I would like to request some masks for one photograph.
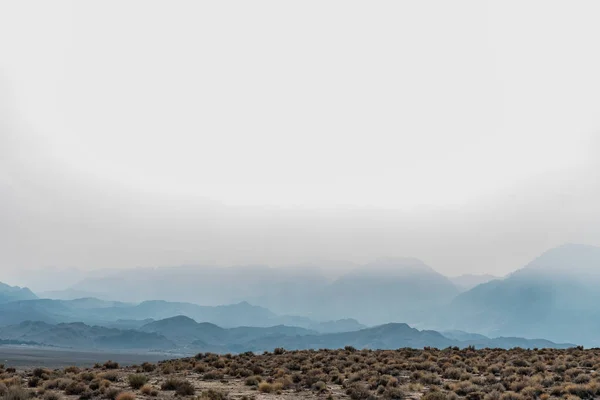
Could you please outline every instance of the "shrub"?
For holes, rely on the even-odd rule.
[[[203,375],[203,378],[207,380],[218,380],[223,378],[223,373],[220,372],[216,370],[213,370],[208,372]]]
[[[419,381],[424,384],[431,385],[437,385],[441,384],[441,380],[437,374],[433,373],[425,373],[420,377]]]
[[[190,396],[195,394],[195,388],[189,381],[185,380],[180,382],[176,389],[176,394],[180,396]]]
[[[21,386],[21,377],[19,376],[15,376],[8,378],[4,379],[3,378],[1,382],[7,387],[16,386]]]
[[[258,389],[260,392],[267,393],[271,393],[273,390],[273,388],[271,384],[267,382],[260,382],[258,385]]]
[[[526,386],[526,387],[522,389],[520,393],[527,398],[538,398],[543,392],[542,388],[537,386]]]
[[[134,389],[139,389],[147,383],[148,379],[145,375],[141,374],[133,374],[128,376],[128,381],[130,386]]]
[[[446,400],[460,400],[460,398],[456,393],[452,392],[446,395]]]
[[[95,393],[88,389],[87,388],[84,392],[79,395],[79,400],[89,400],[93,398]]]
[[[113,387],[114,388],[107,388],[107,389],[104,394],[105,398],[109,399],[110,400],[116,400],[117,396],[121,393],[121,390],[118,389]]]
[[[153,396],[153,397],[158,395],[158,391],[151,385],[150,384],[146,384],[142,386],[140,390],[141,392],[142,393],[146,395]]]
[[[583,398],[590,397],[590,395],[592,395],[586,386],[584,385],[574,384],[576,385],[568,385],[564,390],[570,394]]]
[[[135,400],[135,398],[136,398],[134,394],[130,392],[123,392],[119,394],[118,394],[116,398],[116,400]]]
[[[3,400],[28,400],[31,396],[31,392],[28,391],[24,389],[19,386],[11,386],[7,388],[7,390],[3,396]]]
[[[460,379],[461,375],[463,372],[461,369],[457,368],[450,368],[446,370],[445,370],[443,374],[443,377],[447,379],[458,380]]]
[[[106,369],[117,369],[119,368],[119,364],[116,362],[109,360],[103,364],[103,367]]]
[[[100,388],[101,386],[101,380],[99,379],[93,379],[89,384],[89,388],[92,390],[96,390]]]
[[[59,379],[55,379],[47,381],[43,384],[44,389],[58,389],[59,387]]]
[[[175,370],[173,366],[169,364],[165,365],[164,364],[161,368],[161,372],[166,375],[169,375],[175,372]]]
[[[406,393],[405,395],[404,391],[399,388],[395,387],[387,387],[383,393],[383,397],[387,399],[394,400],[398,400],[406,398]]]
[[[146,395],[150,395],[153,389],[154,389],[152,385],[148,384],[144,384],[140,389],[141,393],[145,394]]]
[[[77,374],[81,371],[80,370],[78,367],[74,366],[71,366],[64,368],[64,370],[65,373],[70,373]]]
[[[258,386],[262,379],[260,376],[252,376],[245,379],[245,385],[250,386]]]
[[[94,373],[88,372],[81,372],[77,377],[79,380],[89,382],[93,380],[96,376]]]
[[[141,366],[142,370],[145,372],[151,372],[155,370],[156,369],[156,365],[148,362],[144,362]]]
[[[495,390],[492,391],[488,393],[484,396],[484,400],[500,400],[501,394],[499,391]]]
[[[178,379],[174,378],[167,378],[161,385],[161,390],[166,391],[172,391],[176,390],[179,385],[180,385],[182,381]]]
[[[506,391],[508,392],[504,392],[500,397],[500,400],[522,400],[525,398],[522,395],[511,391]]]
[[[280,393],[283,388],[283,383],[281,382],[276,382],[272,384],[272,388],[273,392]]]
[[[351,399],[356,400],[362,400],[370,398],[371,395],[367,387],[363,385],[358,383],[354,383],[346,390],[346,394],[349,395]]]
[[[44,400],[62,400],[62,396],[59,393],[55,392],[49,391],[45,393],[43,397]]]
[[[66,386],[65,390],[65,394],[70,395],[79,395],[83,393],[87,388],[83,383],[79,382],[72,382]]]
[[[161,389],[165,391],[176,391],[176,394],[183,396],[189,395],[193,395],[195,393],[195,389],[193,385],[189,381],[180,379],[173,378],[169,378],[162,383]]]
[[[475,392],[471,392],[467,394],[466,399],[469,400],[484,400],[485,394],[486,393],[477,391]],[[459,396],[454,393],[453,394],[457,396]]]
[[[102,379],[114,382],[118,381],[119,376],[116,372],[110,371],[111,372],[106,372],[99,375]]]
[[[212,389],[209,389],[209,390],[202,393],[200,397],[201,399],[214,400],[226,400],[228,397],[227,393],[220,391]]]
[[[41,378],[34,376],[29,379],[28,384],[29,387],[34,388],[38,386],[41,381]]]
[[[313,386],[314,389],[319,392],[323,392],[327,390],[327,386],[325,382],[321,381],[317,381]]]
[[[33,376],[40,378],[41,378],[46,374],[49,372],[43,368],[34,368],[32,372]]]
[[[206,370],[206,365],[202,363],[198,363],[194,368],[194,372],[199,373],[204,373]]]
[[[444,393],[437,391],[430,391],[421,397],[421,400],[446,400],[446,396]]]

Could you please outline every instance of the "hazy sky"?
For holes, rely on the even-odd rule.
[[[593,1],[422,1],[414,2],[296,1],[177,1],[14,1],[0,2],[0,267],[8,277],[15,268],[73,267],[88,268],[195,264],[286,264],[319,260],[363,262],[382,256],[416,256],[445,274],[488,272],[500,275],[519,267],[547,248],[570,241],[600,245],[600,73],[600,3]]]

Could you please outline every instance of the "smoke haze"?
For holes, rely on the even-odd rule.
[[[599,4],[592,2],[460,2],[381,3],[377,6],[351,2],[318,3],[321,13],[310,12],[317,3],[289,4],[273,2],[239,3],[235,11],[223,3],[179,2],[176,6],[158,2],[64,2],[2,3],[0,10],[0,269],[15,285],[33,281],[22,270],[57,268],[96,269],[188,265],[315,264],[325,269],[344,269],[382,257],[417,257],[443,274],[484,273],[503,275],[519,268],[546,249],[567,242],[600,245],[600,141],[600,56],[597,51]]]

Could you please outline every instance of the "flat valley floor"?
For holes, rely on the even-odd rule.
[[[175,356],[164,354],[139,354],[127,352],[103,352],[62,349],[41,347],[12,345],[8,346],[0,346],[0,363],[9,366],[16,367],[21,369],[38,367],[57,368],[71,366],[86,367],[90,367],[99,362],[103,362],[107,360],[113,360],[122,365],[127,365],[140,364],[144,362],[155,362],[168,359],[172,359]]]

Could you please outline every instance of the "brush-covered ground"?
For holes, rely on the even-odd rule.
[[[106,399],[113,400],[185,398],[194,398],[210,400],[251,400],[291,398],[350,399],[355,400],[378,399],[420,399],[427,400],[450,399],[485,400],[556,399],[589,399],[600,398],[600,349],[585,350],[581,348],[562,350],[542,349],[482,350],[449,348],[442,350],[426,348],[422,350],[407,349],[376,351],[347,348],[342,350],[290,351],[278,349],[274,352],[257,355],[250,353],[235,355],[199,354],[195,357],[124,367],[110,361],[91,368],[70,367],[59,369],[40,368],[21,370],[3,366],[0,371],[0,397],[9,400],[40,398],[48,400],[71,399]]]

